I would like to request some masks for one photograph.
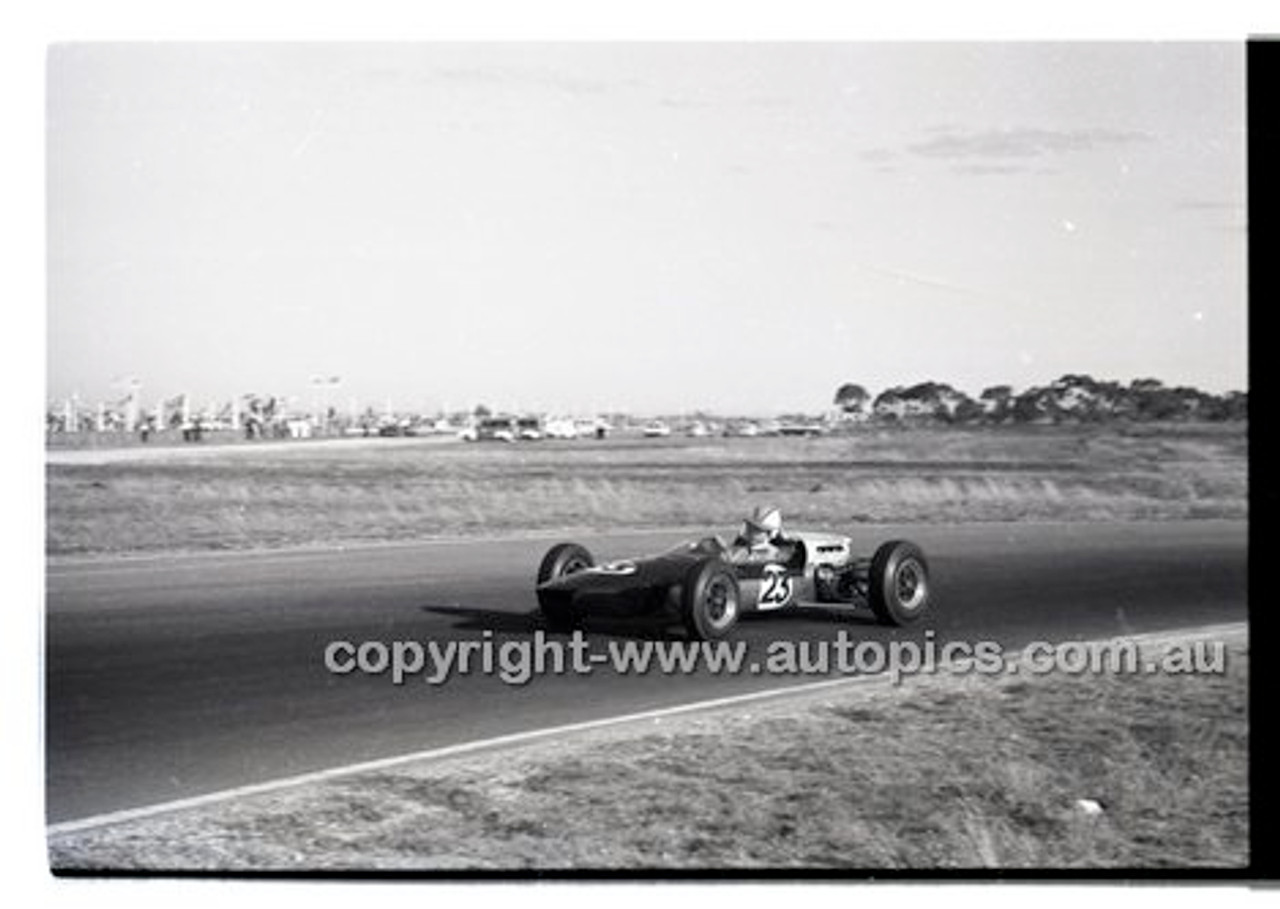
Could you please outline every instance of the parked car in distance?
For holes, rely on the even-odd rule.
[[[518,436],[519,429],[515,420],[510,417],[487,417],[480,420],[475,429],[476,441],[495,441],[514,442]]]
[[[521,417],[516,420],[517,437],[522,440],[534,441],[543,439],[545,435],[541,419],[537,417]]]

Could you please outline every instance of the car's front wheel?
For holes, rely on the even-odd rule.
[[[539,607],[548,626],[554,630],[570,630],[577,624],[578,617],[572,593],[565,591],[554,591],[540,589],[547,582],[594,566],[594,560],[590,552],[583,546],[573,543],[560,543],[550,549],[545,555],[539,567],[537,578]]]
[[[736,625],[740,612],[740,592],[737,578],[732,569],[719,559],[709,559],[699,563],[690,570],[683,587],[681,604],[683,624],[690,635],[697,640],[712,640],[724,637]]]
[[[931,588],[927,562],[921,549],[909,541],[890,541],[881,545],[873,556],[869,576],[868,602],[878,621],[888,625],[902,625],[916,622],[928,612],[930,606]]]

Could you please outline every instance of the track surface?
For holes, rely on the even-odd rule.
[[[396,688],[386,676],[331,676],[323,666],[323,647],[332,640],[480,640],[487,629],[495,642],[530,638],[540,628],[531,580],[549,539],[397,545],[344,550],[49,562],[47,571],[46,666],[47,804],[50,823],[175,799],[324,768],[523,731],[809,681],[813,676],[620,675],[600,666],[590,675],[543,675],[518,688],[484,674],[456,677],[437,687],[413,679]],[[1239,521],[1146,524],[1051,524],[857,528],[852,533],[868,552],[885,539],[906,536],[922,544],[931,559],[938,610],[932,625],[936,641],[994,639],[1014,648],[1033,640],[1068,640],[1245,620],[1247,525]],[[744,620],[735,633],[761,655],[772,640],[832,640],[842,628],[855,639],[923,638],[926,629],[896,630],[875,626],[865,612],[806,611]],[[586,540],[598,557],[607,559],[658,551],[682,538],[669,532],[619,534]],[[644,637],[650,626],[630,620],[600,620],[586,628],[594,652],[611,639]]]

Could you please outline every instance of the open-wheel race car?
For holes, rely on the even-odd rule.
[[[848,536],[801,531],[776,539],[767,554],[745,553],[714,535],[687,542],[653,556],[597,564],[588,549],[575,543],[558,543],[547,552],[538,569],[536,593],[543,616],[551,629],[566,630],[576,626],[593,604],[624,602],[630,607],[679,620],[692,638],[717,639],[729,633],[743,613],[786,609],[798,606],[868,607],[882,624],[901,625],[919,621],[932,606],[928,564],[921,548],[906,540],[883,542],[870,557],[857,555]]]

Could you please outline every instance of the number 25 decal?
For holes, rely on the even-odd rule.
[[[783,567],[771,565],[765,567],[763,574],[763,584],[758,603],[760,609],[764,609],[781,607],[790,601],[792,594],[792,580]]]

